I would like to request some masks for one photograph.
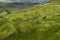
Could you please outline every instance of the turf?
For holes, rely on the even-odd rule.
[[[1,14],[0,16],[3,16],[3,18],[0,17],[1,19],[0,18],[0,23],[1,27],[0,25],[1,29],[0,27],[1,34],[0,32],[1,37],[0,35],[1,40],[3,39],[4,40],[59,40],[60,36],[60,6],[59,1],[55,2],[57,1],[53,1],[48,3],[41,5],[43,4],[39,4],[35,6],[34,6],[22,11],[18,11],[14,12],[11,14],[7,14],[3,15]],[[7,31],[7,26],[9,28]],[[12,34],[9,33],[11,33],[12,31]],[[3,23],[2,21],[3,19]],[[1,24],[1,22],[2,22],[2,23]],[[1,30],[2,30],[2,31],[1,32]],[[4,32],[5,32],[5,33],[4,34]],[[9,37],[8,35],[9,34]],[[5,37],[5,35],[6,35],[6,36]],[[4,38],[1,38],[2,37]]]

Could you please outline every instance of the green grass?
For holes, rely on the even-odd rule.
[[[42,5],[41,4],[29,8],[29,9],[26,10],[23,10],[21,11],[19,10],[19,11],[14,12],[12,14],[1,14],[0,16],[3,16],[4,18],[0,18],[0,24],[1,26],[0,26],[0,31],[2,32],[0,33],[0,35],[3,35],[3,36],[0,36],[0,38],[3,37],[5,38],[4,40],[58,40],[60,38],[60,4],[58,2],[50,2],[50,3],[47,3]],[[10,34],[11,32],[13,32],[13,34]],[[8,34],[10,35],[8,36]],[[7,35],[8,37],[6,37]],[[7,30],[8,27],[8,30]],[[2,30],[2,31],[1,31]],[[5,31],[6,31],[6,32]],[[5,32],[5,33],[4,32]],[[6,36],[5,35],[6,35]]]

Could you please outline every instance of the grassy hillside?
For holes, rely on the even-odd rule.
[[[18,11],[18,10],[21,11],[21,10],[28,9],[29,7],[39,4],[39,3],[30,3],[31,2],[23,3],[22,1],[21,3],[17,3],[17,2],[16,3],[0,3],[0,15],[2,12],[6,12],[7,14],[10,14],[8,12],[12,13],[12,12],[14,12],[14,11]],[[7,11],[8,11],[8,12]]]
[[[52,1],[52,2],[41,5],[41,4],[34,6],[35,7],[30,7],[29,9],[21,11],[20,10],[15,12],[12,13],[14,14],[0,14],[0,39],[3,40],[1,39],[6,40],[59,40],[60,38],[60,5],[58,0],[58,2],[54,1]],[[5,13],[5,12],[4,11],[4,13]]]

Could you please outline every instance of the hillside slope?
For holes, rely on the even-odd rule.
[[[0,30],[2,32],[0,33],[0,37],[2,37],[3,36],[4,37],[4,40],[59,40],[60,39],[60,4],[58,2],[51,2],[46,4],[43,4],[43,5],[40,4],[23,11],[23,12],[20,12],[20,11],[14,12],[13,14],[10,14],[8,15],[7,14],[3,16],[3,15],[0,15],[1,16],[5,17],[6,20],[8,20],[7,23],[3,23],[2,25],[3,25],[3,27],[1,26],[2,29]],[[9,32],[7,31],[7,32],[5,32],[5,34],[4,34],[4,30],[7,30],[5,29],[3,30],[3,28],[5,28],[5,25],[4,24],[6,24],[6,25],[9,24],[10,26],[8,26],[9,28],[12,28],[10,30],[12,29],[13,31],[11,31]],[[10,32],[13,32],[13,35],[11,35],[9,34]],[[7,32],[8,32],[9,36],[7,35]],[[6,35],[7,37],[4,37],[4,35]],[[2,20],[4,20],[4,18]],[[5,21],[2,21],[5,22]],[[12,26],[10,27],[10,26]],[[7,19],[6,18],[7,18]],[[1,22],[1,21],[0,21]],[[0,23],[1,24],[1,23]],[[7,26],[6,27],[7,27]],[[2,30],[2,31],[1,30]]]

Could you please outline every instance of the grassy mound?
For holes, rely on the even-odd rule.
[[[3,16],[3,18],[0,17],[0,25],[1,25],[1,28],[0,29],[2,29],[0,30],[1,32],[0,34],[1,36],[0,37],[2,39],[1,37],[3,37],[4,40],[58,40],[60,38],[60,4],[58,2],[51,2],[51,3],[43,4],[43,5],[36,5],[36,6],[32,7],[24,11],[21,12],[20,11],[14,12],[13,14],[9,14],[9,15],[6,14],[6,15],[0,15],[0,16]],[[14,32],[12,34],[9,33]],[[9,28],[7,29],[7,27]],[[10,35],[8,36],[8,34]],[[5,21],[5,20],[7,20]],[[3,29],[5,29],[3,30]],[[5,36],[5,35],[7,35]],[[3,21],[3,22],[2,21]],[[2,23],[1,22],[2,22]],[[5,32],[5,33],[4,32]],[[12,34],[13,34],[13,35]],[[7,36],[7,37],[6,37]]]

